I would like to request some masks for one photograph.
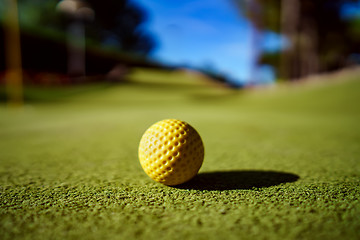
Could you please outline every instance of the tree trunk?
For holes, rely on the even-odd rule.
[[[319,65],[318,42],[318,35],[316,22],[314,20],[307,18],[308,19],[303,19],[302,23],[301,34],[301,39],[299,44],[301,51],[299,52],[300,56],[300,73],[301,77],[307,76],[313,74],[319,73]]]
[[[10,106],[21,106],[23,102],[23,86],[22,71],[21,48],[20,34],[18,12],[17,0],[7,0],[7,14],[5,20],[4,28],[5,32],[5,39],[6,71],[6,88],[8,97],[8,101]]]
[[[280,59],[279,76],[284,80],[291,80],[299,78],[300,74],[299,61],[299,47],[298,43],[299,41],[298,37],[299,35],[298,28],[299,30],[300,13],[300,4],[301,4],[299,0],[282,0],[281,5],[281,31],[284,36],[289,40],[290,44],[287,49],[282,52]]]

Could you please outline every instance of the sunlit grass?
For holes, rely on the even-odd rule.
[[[268,91],[237,91],[225,88],[215,88],[202,78],[181,72],[166,72],[139,70],[133,72],[128,82],[116,85],[91,85],[72,88],[34,89],[34,95],[42,95],[41,100],[28,102],[23,109],[14,111],[0,105],[0,232],[3,239],[65,239],[225,239],[358,239],[360,224],[359,192],[360,188],[360,111],[358,105],[360,101],[360,78],[333,84]],[[167,187],[154,182],[143,172],[137,158],[137,147],[142,134],[152,123],[165,118],[177,118],[187,121],[197,129],[205,143],[205,160],[199,176],[191,182],[180,188]]]

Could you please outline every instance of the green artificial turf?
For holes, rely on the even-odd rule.
[[[88,87],[76,94],[58,94],[62,91],[69,93],[68,89],[47,89],[40,101],[30,102],[21,109],[9,109],[3,103],[0,107],[0,239],[235,239],[360,239],[360,78],[358,74],[338,75],[346,80],[323,84],[287,87],[270,90],[251,90],[239,91],[213,87],[194,74],[148,71],[139,70],[133,73],[129,82],[111,87]],[[142,170],[137,157],[137,147],[142,134],[151,124],[165,118],[177,118],[187,121],[196,128],[202,137],[205,147],[205,160],[198,176],[191,181],[178,187],[167,187],[152,181]],[[52,91],[61,96],[55,101],[45,101]]]

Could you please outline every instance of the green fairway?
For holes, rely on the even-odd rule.
[[[237,91],[214,86],[198,76],[181,72],[162,72],[139,70],[133,73],[129,82],[111,86],[88,86],[72,91],[68,89],[42,89],[36,91],[46,91],[38,101],[31,101],[21,109],[8,109],[4,104],[0,106],[0,239],[204,239],[360,239],[360,79],[359,74],[339,75],[344,81],[335,80],[329,84],[306,85],[264,90]],[[201,135],[205,148],[205,159],[199,175],[189,182],[177,187],[168,187],[154,182],[142,171],[137,154],[139,141],[145,130],[154,123],[165,118],[178,118],[191,124]],[[52,91],[57,94],[56,101],[51,96]]]

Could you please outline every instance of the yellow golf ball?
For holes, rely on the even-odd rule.
[[[148,128],[142,137],[139,146],[139,158],[142,168],[150,178],[158,182],[171,186],[177,185],[186,182],[195,176],[198,172],[202,164],[204,157],[204,147],[200,136],[194,128],[184,121],[173,119],[168,119],[157,122],[149,128]]]

